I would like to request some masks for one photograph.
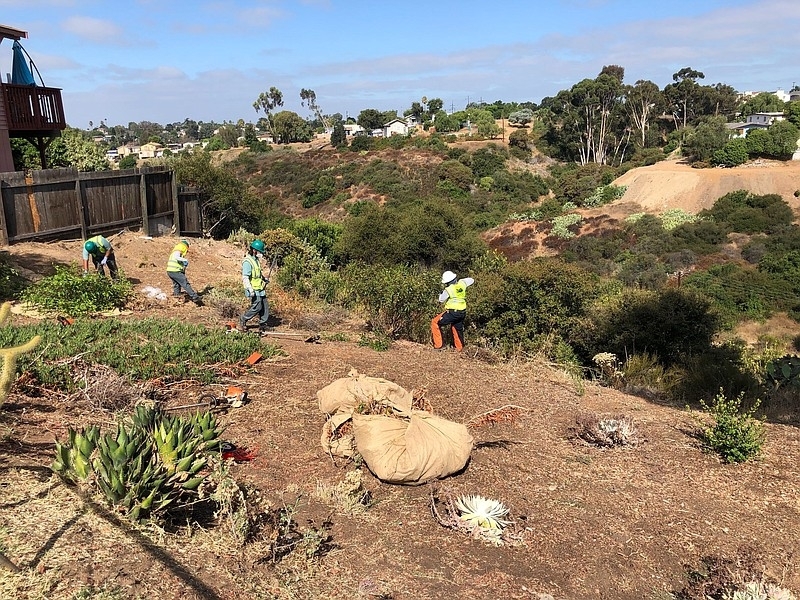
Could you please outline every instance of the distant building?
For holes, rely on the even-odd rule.
[[[412,129],[405,119],[395,118],[384,125],[382,131],[383,136],[387,138],[396,135],[407,136]]]
[[[727,127],[732,133],[732,137],[745,137],[750,130],[757,129],[766,129],[775,122],[785,119],[783,112],[767,112],[765,113],[755,113],[748,116],[746,122],[728,123]]]
[[[355,123],[347,123],[343,125],[346,137],[351,137],[359,134],[365,131],[363,127]]]
[[[132,142],[126,144],[117,148],[118,156],[123,157],[133,154],[140,155],[141,151],[140,145]]]
[[[140,148],[139,157],[143,159],[151,158],[155,158],[163,156],[164,147],[160,143],[148,142],[150,143],[143,144]]]
[[[784,102],[788,102],[790,99],[790,94],[786,92],[783,89],[779,88],[775,91],[771,93],[776,96],[781,100]]]

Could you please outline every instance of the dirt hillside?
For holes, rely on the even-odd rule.
[[[651,166],[631,170],[615,181],[615,185],[628,186],[625,195],[609,207],[602,207],[608,211],[619,210],[623,214],[629,205],[638,205],[642,211],[658,213],[677,208],[693,213],[710,208],[718,198],[730,192],[742,189],[761,195],[774,193],[780,195],[797,211],[800,206],[800,201],[794,195],[800,188],[800,161],[787,162],[759,160],[734,168],[695,169],[680,161],[663,161]]]

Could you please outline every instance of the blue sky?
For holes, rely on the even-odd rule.
[[[313,89],[323,112],[355,116],[365,108],[403,111],[423,96],[442,99],[447,110],[464,108],[468,100],[539,101],[585,78],[594,78],[605,64],[624,66],[626,84],[649,78],[663,88],[680,68],[689,66],[705,73],[704,84],[727,83],[739,91],[789,89],[800,80],[800,3],[796,0],[672,0],[665,2],[638,0],[458,0],[386,2],[379,0],[123,0],[0,0],[0,23],[29,32],[22,42],[48,86],[61,88],[68,124],[85,128],[104,119],[110,125],[146,120],[164,124],[189,118],[201,121],[258,120],[252,105],[259,93],[275,85],[284,93],[284,109],[311,116],[298,97],[301,88]],[[0,43],[0,74],[11,72],[11,40]]]

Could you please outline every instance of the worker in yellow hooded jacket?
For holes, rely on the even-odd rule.
[[[192,302],[199,306],[204,305],[197,292],[192,288],[185,274],[189,261],[186,257],[189,248],[189,244],[187,240],[182,240],[175,245],[169,257],[166,270],[168,277],[172,280],[174,298],[180,298],[182,294],[182,290],[186,292]]]

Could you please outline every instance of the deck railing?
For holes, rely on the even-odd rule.
[[[14,132],[30,132],[62,130],[66,128],[66,124],[60,88],[7,84],[2,84],[2,90],[5,102],[7,123],[9,132],[13,135]]]

